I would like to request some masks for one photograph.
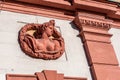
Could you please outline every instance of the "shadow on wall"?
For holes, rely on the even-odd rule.
[[[70,22],[71,27],[75,30],[79,31],[79,29],[75,26],[74,22]],[[78,37],[80,37],[79,33],[77,36]]]

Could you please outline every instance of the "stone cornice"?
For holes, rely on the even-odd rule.
[[[120,9],[118,7],[115,12],[111,12],[107,13],[107,16],[111,18],[113,18],[120,19]]]
[[[59,2],[54,0],[19,0],[15,1],[11,0],[7,0],[4,2],[11,2],[15,4],[21,4],[19,3],[23,2],[27,4],[29,3],[31,5],[37,4],[37,6],[42,5],[48,7],[48,6],[50,7],[59,9],[72,11],[72,13],[78,9],[86,10],[88,11],[92,11],[100,13],[106,14],[106,16],[115,19],[113,18],[118,19],[120,19],[120,7],[119,9],[118,5],[109,3],[110,2],[102,2],[90,0],[72,0],[71,4],[69,1],[69,0],[68,1],[60,0]],[[13,9],[16,7],[12,7]],[[2,1],[4,0],[0,0]]]
[[[0,4],[0,8],[1,10],[5,10],[15,12],[27,14],[38,15],[39,16],[52,17],[53,18],[54,17],[55,18],[68,20],[72,20],[75,18],[73,16],[69,15],[64,15],[66,14],[70,14],[70,12],[65,10],[60,10],[56,9],[49,7],[51,8],[47,8],[42,6],[34,6],[22,4],[10,2],[2,2],[1,0]]]
[[[81,8],[79,9],[84,8],[87,10],[97,11],[100,12],[98,11],[105,13],[107,13],[111,11],[111,12],[115,12],[116,10],[117,5],[110,4],[96,1],[90,0],[74,0],[74,3],[73,3],[76,8],[77,8]],[[80,7],[80,6],[81,6],[82,7]],[[87,7],[88,8],[86,8],[86,7]],[[94,9],[93,10],[93,8],[94,8]]]
[[[76,9],[82,9],[90,11],[94,11],[99,13],[103,13],[107,15],[105,16],[115,19],[120,19],[120,8],[115,4],[111,4],[108,2],[102,2],[90,0],[74,0],[73,5]]]
[[[78,28],[79,27],[81,30],[80,26],[84,26],[84,25],[92,27],[100,28],[108,30],[110,29],[111,23],[110,25],[111,22],[105,19],[100,19],[90,18],[77,16],[74,21]]]
[[[67,4],[64,6],[57,8],[54,7],[53,9],[53,6],[49,5],[51,7],[49,8],[44,6],[38,5],[40,6],[36,5],[32,5],[32,3],[30,4],[24,3],[26,4],[19,4],[21,3],[16,1],[9,2],[5,1],[7,2],[3,2],[3,0],[1,0],[0,3],[0,10],[5,10],[15,12],[29,14],[42,16],[55,18],[67,20],[71,20],[71,22],[74,18],[75,10],[77,10],[79,12],[78,8],[79,9],[86,10],[87,12],[92,11],[89,9],[92,9],[93,12],[101,13],[106,14],[103,16],[110,17],[108,18],[113,19],[112,26],[112,27],[119,28],[120,28],[120,23],[119,25],[120,19],[119,21],[120,17],[120,8],[118,7],[116,7],[116,5],[105,3],[94,1],[86,0],[73,0],[73,3],[75,4],[71,5],[67,5]],[[65,6],[74,7],[70,9],[73,11],[69,11],[68,9],[65,9]],[[89,3],[91,4],[95,4],[97,5],[95,8],[95,5],[89,5]],[[116,20],[114,19],[118,19],[117,23],[116,24]],[[104,8],[100,6],[104,5]],[[98,6],[98,3],[100,3],[99,6]],[[84,6],[83,4],[84,1]],[[98,9],[97,6],[99,7]],[[101,20],[102,21],[105,19]],[[94,24],[93,21],[92,23]],[[82,1],[82,3],[80,2]],[[76,1],[78,2],[75,2]],[[105,7],[106,6],[108,7]],[[111,7],[113,8],[110,8]],[[97,11],[98,10],[100,11]]]
[[[17,0],[17,1],[29,3],[41,5],[54,7],[58,8],[62,8],[68,10],[72,10],[74,8],[72,7],[70,2],[66,0],[58,0],[60,1],[54,0]]]

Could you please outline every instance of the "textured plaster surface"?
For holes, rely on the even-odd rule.
[[[113,34],[112,38],[111,39],[112,44],[116,54],[119,64],[120,67],[120,41],[119,43],[120,39],[120,29],[111,28],[109,32],[109,33]]]
[[[28,15],[16,13],[4,11],[1,11],[0,16],[0,34],[1,38],[0,39],[0,79],[3,78],[2,80],[4,80],[4,76],[1,76],[7,73],[24,74],[32,74],[36,72],[39,72],[43,70],[56,70],[60,73],[64,73],[66,77],[67,76],[84,77],[88,78],[88,80],[92,80],[91,77],[88,64],[86,59],[85,54],[83,47],[83,45],[80,38],[76,36],[79,34],[78,30],[76,30],[75,26],[69,21],[64,20],[60,20],[52,18],[48,18],[39,16]],[[22,26],[26,24],[27,23],[42,23],[50,20],[53,19],[56,21],[56,27],[61,33],[65,41],[65,52],[63,56],[62,54],[62,57],[56,60],[49,60],[35,59],[28,56],[23,53],[19,46],[18,41],[18,33]]]

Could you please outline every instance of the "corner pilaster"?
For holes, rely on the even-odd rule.
[[[74,22],[78,28],[80,32],[81,39],[82,39],[86,54],[87,58],[88,58],[88,62],[90,66],[92,72],[93,78],[95,80],[105,80],[109,77],[111,77],[108,75],[111,75],[113,71],[114,69],[114,71],[120,71],[120,70],[118,70],[118,68],[120,69],[118,66],[117,56],[116,58],[116,56],[112,45],[110,39],[112,35],[108,33],[108,32],[111,27],[111,25],[112,21],[107,19],[105,19],[105,17],[100,15],[84,13],[82,12],[78,12],[75,19],[74,18]],[[110,79],[110,80],[114,79],[114,75],[112,79]],[[118,74],[115,72],[114,72],[114,74]],[[117,79],[118,80],[120,77],[116,77],[118,78]],[[106,76],[103,75],[106,74]],[[120,72],[119,73],[120,75]]]

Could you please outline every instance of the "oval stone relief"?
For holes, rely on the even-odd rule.
[[[18,35],[19,41],[19,43],[21,48],[23,52],[32,57],[37,58],[48,60],[55,59],[59,58],[64,52],[65,47],[64,46],[64,40],[60,33],[55,29],[55,21],[53,20],[48,21],[50,22],[46,22],[42,24],[34,24],[36,23],[27,24],[21,28],[21,30],[19,32],[19,37]]]

